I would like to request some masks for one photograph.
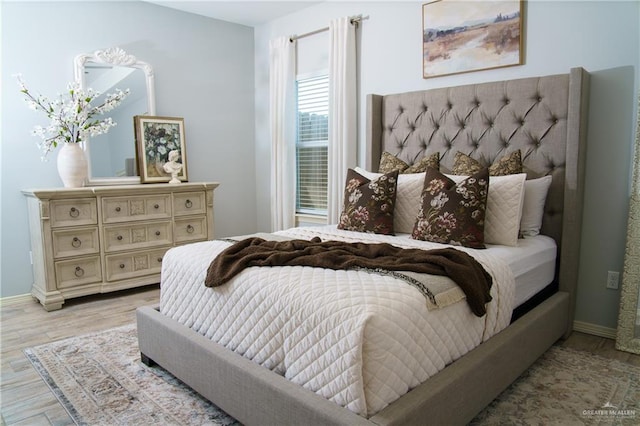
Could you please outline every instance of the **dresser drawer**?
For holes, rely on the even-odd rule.
[[[102,219],[103,223],[113,223],[129,221],[171,218],[171,194],[162,194],[160,195],[145,195],[133,197],[106,197],[102,199]]]
[[[52,200],[50,203],[50,211],[51,227],[77,226],[80,225],[93,225],[97,224],[97,209],[96,200],[92,198],[81,198],[77,199]]]
[[[173,201],[174,215],[177,216],[201,214],[206,214],[206,199],[204,191],[195,192],[175,193],[173,197]]]
[[[205,240],[207,237],[207,221],[206,216],[194,216],[190,217],[185,217],[174,220],[174,240],[176,244],[194,241]]]
[[[87,255],[99,253],[99,248],[98,227],[87,227],[85,228],[61,229],[52,231],[53,249],[53,254],[56,259],[65,257]]]
[[[55,262],[56,280],[57,288],[68,288],[102,281],[100,258],[99,256],[86,257],[76,259],[64,260]]]
[[[146,223],[119,225],[109,225],[104,227],[104,236],[105,252],[110,252],[171,245],[173,241],[172,232],[172,222],[167,220],[166,221],[144,222]]]
[[[114,281],[154,274],[159,274],[161,270],[162,260],[163,256],[170,247],[160,249],[141,251],[130,253],[106,255],[106,281]]]

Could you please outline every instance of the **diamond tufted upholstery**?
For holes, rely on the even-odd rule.
[[[419,159],[436,151],[440,153],[442,172],[451,171],[456,151],[461,151],[488,166],[504,155],[520,148],[525,170],[529,178],[551,175],[553,179],[548,198],[542,232],[560,242],[561,234],[567,148],[569,96],[569,74],[558,75],[436,89],[383,96],[368,95],[368,140],[371,156],[369,168],[375,170],[381,151],[388,151],[407,163],[412,164]]]

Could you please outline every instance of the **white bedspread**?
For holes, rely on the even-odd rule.
[[[427,310],[425,298],[417,289],[396,278],[359,271],[337,271],[306,267],[248,268],[222,287],[208,288],[203,284],[211,259],[231,243],[220,241],[210,241],[173,248],[163,257],[160,312],[170,317],[228,348],[365,417],[372,415],[507,326],[510,320],[514,296],[513,274],[504,262],[482,250],[462,249],[476,258],[493,277],[492,301],[487,307],[487,314],[481,318],[474,316],[465,300],[438,310]],[[295,238],[309,239],[313,237],[346,241],[387,242],[405,247],[436,248],[442,245],[393,237],[336,230],[333,226],[317,228],[298,228],[277,233]]]

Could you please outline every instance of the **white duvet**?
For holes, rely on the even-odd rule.
[[[501,260],[490,255],[487,250],[461,249],[475,257],[493,278],[492,301],[487,307],[487,314],[479,319],[472,313],[465,300],[443,308],[428,310],[425,298],[416,288],[396,278],[359,271],[338,271],[298,266],[294,267],[248,268],[222,287],[208,288],[204,286],[206,271],[212,259],[231,244],[224,241],[210,241],[173,248],[163,258],[160,311],[203,335],[362,416],[369,417],[507,326],[511,317],[514,295],[514,279],[510,268]],[[404,247],[435,248],[442,245],[402,238],[344,231],[329,227],[297,228],[277,233],[289,237],[307,239],[318,236],[325,240],[387,242]]]

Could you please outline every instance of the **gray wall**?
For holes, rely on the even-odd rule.
[[[46,125],[46,116],[26,108],[12,74],[21,73],[31,89],[52,97],[64,90],[68,81],[73,80],[73,59],[77,54],[117,46],[154,66],[158,115],[184,117],[190,181],[218,181],[222,184],[215,193],[215,214],[216,236],[254,232],[256,225],[254,146],[254,53],[253,28],[198,16],[143,2],[3,2],[1,6],[2,90],[1,177],[0,292],[1,297],[30,293],[32,277],[28,253],[30,249],[26,203],[20,191],[24,188],[62,187],[56,168],[57,151],[51,154],[48,162],[41,162],[36,138],[29,134],[34,124]]]
[[[359,63],[359,104],[360,108],[359,145],[360,164],[364,164],[365,115],[365,96],[369,93],[383,94],[550,74],[567,73],[571,67],[581,66],[591,72],[591,99],[584,221],[576,320],[609,329],[616,328],[619,298],[619,291],[605,289],[608,270],[621,271],[623,265],[630,180],[631,152],[633,138],[640,48],[639,15],[640,3],[636,1],[530,1],[525,4],[525,65],[422,80],[421,47],[422,5],[425,1],[412,2],[325,2],[255,28],[256,60],[256,176],[269,176],[268,77],[268,41],[278,36],[300,34],[328,26],[330,19],[361,14],[369,17],[360,28]],[[269,180],[256,179],[258,210],[269,212]],[[259,215],[258,228],[263,231],[269,229],[269,215]]]

